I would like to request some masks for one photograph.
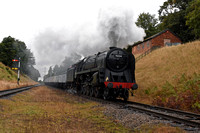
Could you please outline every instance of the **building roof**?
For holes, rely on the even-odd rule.
[[[170,31],[173,35],[177,37],[181,40],[178,36],[169,29],[166,29],[158,33],[147,38],[143,41],[133,44],[133,46],[135,46],[142,43],[152,39],[166,32],[166,31]]]

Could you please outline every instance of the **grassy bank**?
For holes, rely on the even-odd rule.
[[[45,87],[38,87],[31,90],[15,96],[10,99],[0,99],[0,132],[93,132],[131,132],[130,130],[123,127],[119,124],[113,122],[103,115],[103,108],[96,103],[84,100],[79,97],[77,97],[67,94],[60,90],[52,89]]]
[[[140,60],[136,64],[136,77],[139,87],[135,94],[135,97],[133,97],[133,100],[140,102],[159,105],[173,108],[186,110],[196,112],[200,112],[200,66],[199,68],[200,62],[200,41],[196,41],[182,45],[169,47],[165,47],[152,52],[152,53]]]
[[[25,86],[36,84],[36,82],[35,82],[26,76],[25,75],[21,75],[20,78],[20,85],[17,84],[17,73],[9,68],[9,67],[6,66],[0,62],[0,87],[1,85],[0,90],[15,88]]]

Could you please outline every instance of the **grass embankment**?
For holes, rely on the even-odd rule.
[[[50,89],[46,87],[38,87],[28,91],[24,92],[15,96],[10,99],[0,99],[0,132],[82,132],[127,132],[131,131],[123,127],[119,124],[115,123],[104,116],[103,112],[103,108],[96,103],[87,101],[79,97],[74,96],[63,92],[63,91],[55,89]]]
[[[140,102],[168,107],[172,108],[179,109],[196,112],[200,112],[200,41],[196,41],[182,45],[169,47],[165,47],[152,52],[152,53],[140,60],[136,64],[136,80],[139,86],[138,90],[135,93],[135,97],[133,97],[133,100]]]
[[[17,84],[17,73],[12,70],[11,69],[0,62],[0,90],[2,90],[14,88],[25,86],[36,84],[37,83],[31,80],[31,79],[26,76],[22,75],[20,77],[20,85]]]

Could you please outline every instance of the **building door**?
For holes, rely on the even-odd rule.
[[[171,39],[164,39],[164,46],[171,46]]]

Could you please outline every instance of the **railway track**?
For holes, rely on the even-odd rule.
[[[200,115],[188,112],[172,109],[161,107],[149,105],[134,102],[130,102],[124,103],[120,102],[120,104],[124,106],[126,108],[130,109],[143,113],[156,117],[160,119],[168,120],[171,124],[173,126],[183,127],[185,130],[189,130],[194,131],[192,130],[199,131],[200,131]]]
[[[25,87],[18,88],[5,90],[0,91],[0,98],[11,95],[17,93],[30,89],[34,87],[42,86],[39,84],[35,85],[33,85]]]
[[[86,98],[99,102],[108,104],[112,104],[120,106],[120,107],[142,113],[155,117],[160,120],[167,120],[169,124],[170,124],[173,126],[180,127],[188,131],[199,131],[200,133],[200,115],[198,114],[182,111],[173,109],[156,106],[139,103],[127,101],[128,102],[121,101],[123,100],[111,101],[105,101],[105,100],[92,97],[93,98],[84,95],[83,97]]]

